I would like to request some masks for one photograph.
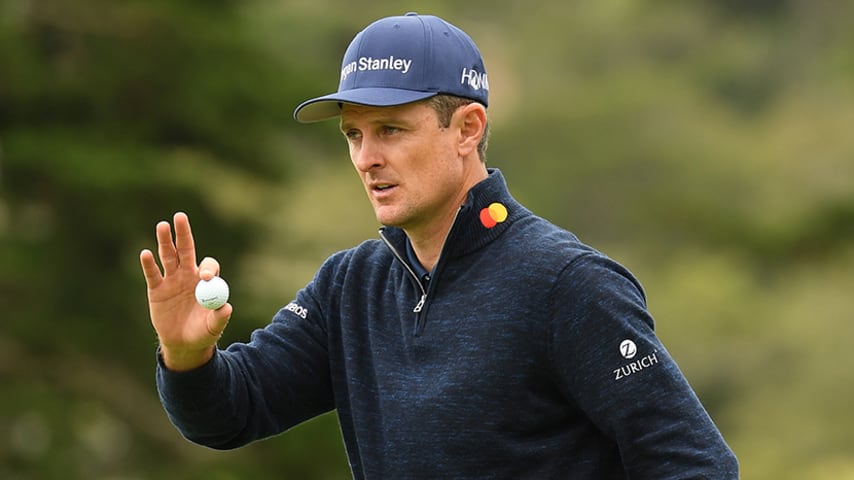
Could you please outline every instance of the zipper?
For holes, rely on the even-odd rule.
[[[424,286],[421,280],[416,273],[402,255],[391,243],[385,235],[381,228],[379,234],[381,238],[394,255],[404,266],[409,275],[414,279],[420,290],[421,296],[419,300],[412,311],[416,314],[413,336],[419,336],[423,321],[421,313],[426,303],[428,291]],[[443,242],[439,258],[437,262],[436,274],[431,281],[431,285],[434,284],[438,275],[438,267],[441,263],[445,248],[462,209],[460,206],[455,214],[454,218]]]
[[[420,313],[423,308],[424,304],[426,300],[426,293],[423,293],[419,301],[416,305],[413,310],[414,313]],[[423,292],[423,288],[422,286],[422,290]]]
[[[413,309],[413,313],[419,313],[421,312],[426,301],[427,291],[416,273],[396,248],[391,243],[387,238],[381,229],[379,233],[381,238],[397,259],[402,264],[418,286],[421,292],[421,296],[420,299]]]

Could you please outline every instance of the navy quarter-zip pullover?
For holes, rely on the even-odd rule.
[[[409,261],[405,232],[388,226],[381,230],[382,240],[371,240],[331,256],[293,302],[279,311],[268,326],[253,333],[250,341],[218,350],[208,364],[189,372],[170,372],[158,361],[157,380],[161,400],[172,422],[190,440],[215,448],[233,448],[280,432],[324,412],[336,409],[354,479],[737,479],[737,460],[678,367],[655,334],[641,286],[629,271],[566,231],[532,214],[510,196],[500,171],[491,168],[489,178],[474,187],[459,212],[428,282]]]

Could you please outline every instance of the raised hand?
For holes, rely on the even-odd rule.
[[[201,366],[211,358],[216,343],[224,330],[233,311],[232,306],[228,303],[216,310],[206,309],[197,303],[194,292],[199,279],[208,279],[219,274],[220,267],[217,260],[207,257],[197,267],[195,246],[187,215],[180,212],[173,216],[175,236],[173,241],[171,225],[165,221],[156,224],[156,233],[161,270],[151,250],[145,249],[140,253],[140,261],[147,286],[151,322],[158,335],[163,359],[168,368],[177,371],[185,371]]]

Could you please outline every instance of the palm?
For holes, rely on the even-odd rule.
[[[150,288],[148,293],[152,323],[159,336],[161,343],[167,346],[173,346],[177,345],[202,347],[211,345],[211,335],[206,326],[211,311],[200,306],[195,300],[194,291],[195,286],[198,281],[198,269],[193,265],[188,268],[182,268],[177,272],[165,276],[160,284],[154,288]]]

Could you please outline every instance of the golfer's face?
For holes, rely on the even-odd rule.
[[[459,207],[463,178],[463,166],[455,149],[459,138],[454,128],[441,128],[436,113],[429,105],[422,102],[392,107],[371,107],[345,104],[342,109],[341,129],[348,141],[351,160],[361,178],[378,220],[381,224],[410,229],[425,227]]]

